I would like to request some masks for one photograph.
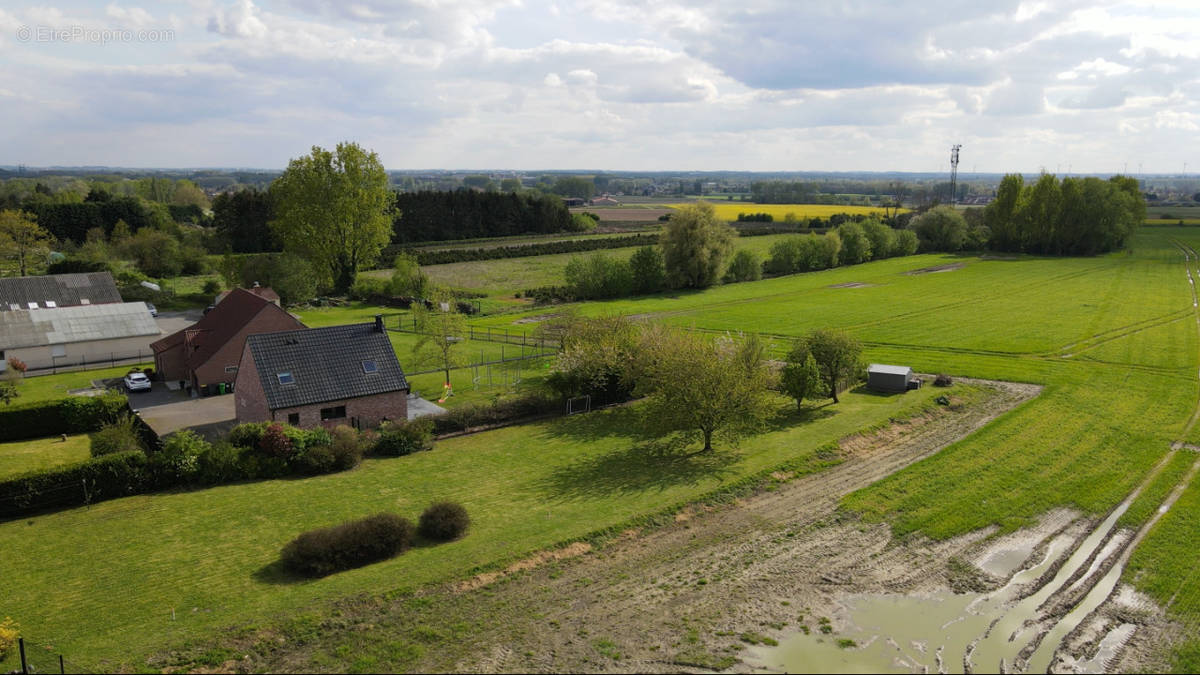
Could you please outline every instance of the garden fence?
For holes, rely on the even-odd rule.
[[[94,666],[84,665],[66,657],[54,645],[38,643],[25,638],[19,638],[17,647],[19,652],[20,664],[20,670],[16,671],[24,674],[35,673],[39,674],[52,673],[92,673],[101,672]]]

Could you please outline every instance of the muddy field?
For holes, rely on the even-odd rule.
[[[938,543],[921,538],[894,539],[886,525],[864,523],[837,511],[838,499],[942,448],[1038,393],[1036,385],[990,383],[991,395],[970,407],[951,406],[841,443],[845,462],[821,473],[797,478],[778,474],[775,487],[729,505],[684,511],[671,523],[646,531],[627,531],[599,550],[582,542],[458,584],[402,600],[363,599],[340,604],[336,625],[321,639],[303,645],[239,646],[245,657],[223,663],[221,670],[320,671],[345,669],[345,662],[328,662],[328,652],[345,650],[345,635],[352,634],[363,651],[397,653],[399,635],[444,634],[443,626],[460,626],[447,649],[411,648],[403,662],[380,662],[377,666],[415,671],[514,672],[604,671],[609,672],[785,671],[790,672],[1022,672],[1031,660],[1040,672],[1104,672],[1154,668],[1158,645],[1174,631],[1154,604],[1125,587],[1104,586],[1119,575],[1120,557],[1138,534],[1114,526],[1129,500],[1101,521],[1062,508],[1049,512],[1028,528],[999,536],[992,528]],[[1095,596],[1085,615],[1072,622],[1072,607]]]

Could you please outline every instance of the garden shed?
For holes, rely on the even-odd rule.
[[[911,367],[904,366],[877,364],[871,364],[868,368],[868,387],[873,390],[884,392],[903,392],[911,388],[918,388],[920,381],[914,375]]]

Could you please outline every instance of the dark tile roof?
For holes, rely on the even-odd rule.
[[[378,331],[375,323],[367,323],[251,335],[246,340],[264,391],[268,407],[272,410],[397,391],[409,388],[386,331]],[[363,361],[375,361],[378,372],[364,374]],[[291,373],[295,383],[284,385],[279,382],[279,373]]]
[[[19,305],[19,309],[28,309],[28,303],[37,303],[37,308],[47,308],[46,301],[53,301],[57,307],[120,303],[122,299],[110,272],[98,272],[7,278],[0,278],[0,311],[10,311],[13,304]]]
[[[192,326],[182,329],[151,344],[152,350],[158,353],[190,340],[191,346],[185,356],[187,366],[191,371],[201,366],[251,321],[263,311],[284,312],[268,300],[244,289],[234,289],[229,295]],[[303,327],[302,323],[296,320],[296,327]]]

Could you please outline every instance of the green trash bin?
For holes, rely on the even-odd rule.
[[[219,394],[224,395],[226,392],[226,384],[224,383],[219,383],[218,389],[219,393]]]

